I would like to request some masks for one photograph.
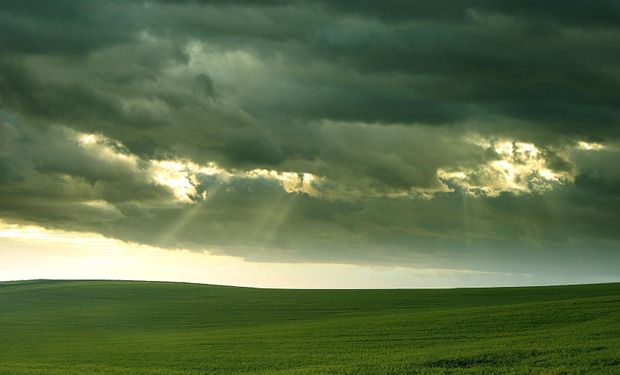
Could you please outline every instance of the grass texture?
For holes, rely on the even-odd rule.
[[[36,281],[0,283],[0,375],[75,375],[79,374],[160,375],[220,374],[620,374],[620,283],[548,287],[414,290],[301,290],[259,289],[176,283],[113,281]]]

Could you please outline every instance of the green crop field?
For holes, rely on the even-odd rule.
[[[620,374],[620,284],[608,284],[550,287],[431,290],[288,290],[243,288],[175,283],[101,281],[28,281],[0,283],[0,374],[20,375],[101,374],[365,374]]]

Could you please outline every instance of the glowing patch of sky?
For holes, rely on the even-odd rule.
[[[296,288],[422,288],[478,286],[525,285],[563,282],[557,275],[549,278],[519,273],[481,272],[464,269],[451,269],[362,266],[341,264],[275,263],[252,263],[239,258],[179,250],[167,250],[108,239],[96,234],[50,230],[35,226],[24,226],[0,222],[0,280],[36,279],[40,278],[63,279],[120,279],[176,281],[261,287]],[[585,278],[579,281],[567,274],[564,282],[601,282],[605,279]]]

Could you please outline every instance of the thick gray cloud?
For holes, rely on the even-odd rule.
[[[216,251],[257,260],[322,261],[523,270],[561,265],[575,268],[585,259],[591,273],[617,261],[619,201],[617,165],[620,128],[620,27],[620,8],[615,2],[461,1],[314,2],[298,1],[65,1],[42,3],[34,1],[8,1],[0,5],[0,215],[7,220],[102,233],[108,236],[166,247]],[[293,189],[283,172],[299,173]],[[218,174],[204,172],[208,165],[217,165]]]

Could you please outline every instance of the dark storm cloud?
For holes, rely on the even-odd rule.
[[[149,181],[150,176],[145,172],[146,165],[125,154],[123,149],[114,144],[104,144],[88,149],[81,146],[76,133],[70,129],[55,127],[34,127],[21,124],[16,118],[0,113],[0,134],[4,139],[0,146],[0,175],[4,176],[5,182],[2,186],[2,205],[4,213],[13,209],[26,210],[27,217],[45,217],[37,202],[49,209],[56,211],[54,215],[70,215],[62,208],[64,203],[77,205],[91,201],[115,203],[130,201],[143,202],[160,202],[171,198],[171,191],[156,186]]]
[[[562,253],[564,266],[598,250],[598,265],[612,263],[618,243],[618,138],[620,130],[620,7],[614,0],[589,4],[573,1],[311,1],[62,1],[7,1],[0,5],[0,213],[4,219],[102,233],[110,237],[162,246],[212,250],[256,260],[322,261],[495,268],[527,259],[551,266],[553,256]],[[181,160],[206,165],[211,161],[233,174],[228,179],[195,173],[197,193],[206,190],[209,198],[179,203],[174,191],[156,181],[153,160]],[[316,194],[286,191],[278,179],[243,175],[254,168],[314,174],[319,179]],[[517,154],[517,142],[530,143],[539,154],[529,159]],[[502,180],[506,163],[533,171],[516,173],[513,181]],[[98,141],[88,147],[78,142],[81,133],[96,134]],[[579,141],[602,143],[603,150],[578,150]],[[497,142],[513,143],[512,152],[495,149]]]
[[[88,2],[65,0],[50,2],[42,2],[34,0],[10,1],[3,3],[0,12],[0,44],[5,52],[40,53],[57,53],[82,54],[97,48],[127,41],[133,38],[140,14],[132,11],[136,5],[117,1],[110,1]]]
[[[600,12],[608,14],[609,22],[593,23],[588,14],[575,6],[562,7],[556,16],[549,7],[527,2],[519,6],[489,2],[456,3],[439,5],[405,2],[394,6],[356,6],[335,15],[325,10],[347,6],[329,4],[324,7],[309,7],[299,3],[286,7],[196,7],[190,15],[177,6],[171,9],[181,15],[176,19],[167,12],[156,16],[165,31],[177,30],[177,37],[198,38],[235,48],[246,48],[266,54],[279,54],[295,65],[323,62],[330,64],[332,72],[321,77],[305,77],[306,71],[294,77],[299,101],[290,96],[276,97],[281,105],[264,103],[253,111],[289,113],[294,116],[360,121],[450,123],[485,114],[494,114],[529,120],[537,127],[553,127],[556,132],[587,136],[580,125],[584,120],[597,127],[596,132],[617,134],[616,127],[610,127],[609,122],[617,123],[618,76],[613,68],[618,62],[619,33],[611,21],[617,12],[613,4],[603,4]],[[393,13],[405,18],[395,24],[388,22],[381,15],[400,8],[405,10]],[[350,70],[362,72],[364,77],[354,76]],[[152,28],[153,33],[161,33],[162,28]],[[303,89],[312,86],[307,95]],[[346,67],[348,72],[337,72]]]

